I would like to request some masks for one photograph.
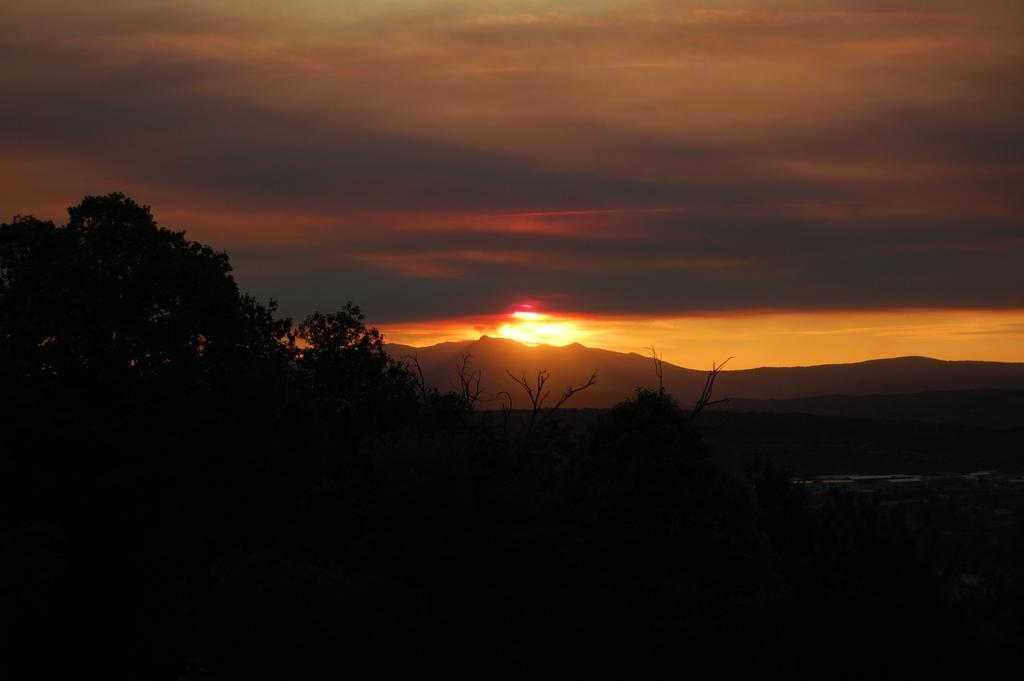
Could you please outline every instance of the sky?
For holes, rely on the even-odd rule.
[[[1018,0],[808,0],[695,2],[690,0],[315,0],[89,1],[3,0],[0,17],[0,221],[19,213],[60,220],[83,195],[123,191],[152,208],[160,223],[230,253],[240,287],[263,299],[272,296],[295,318],[355,301],[393,341],[423,344],[490,333],[533,342],[573,342],[633,352],[655,344],[669,361],[697,368],[734,354],[734,367],[803,364],[917,354],[953,359],[1024,360],[1024,5]]]

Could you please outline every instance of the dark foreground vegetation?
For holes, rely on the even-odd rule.
[[[991,576],[984,589],[963,590],[898,511],[837,495],[813,501],[770,465],[749,465],[741,477],[716,465],[691,414],[665,393],[642,390],[579,432],[541,414],[526,428],[474,414],[472,381],[450,395],[429,390],[384,352],[381,338],[353,305],[295,323],[238,291],[225,255],[156,226],[148,210],[119,195],[85,198],[64,227],[24,217],[0,227],[0,663],[6,678],[204,679],[429,678],[678,678],[711,670],[724,678],[740,672],[763,678],[910,678],[955,674],[974,679],[1022,659],[1022,575],[1011,569]],[[1021,532],[1001,544],[1002,566],[1021,566]]]

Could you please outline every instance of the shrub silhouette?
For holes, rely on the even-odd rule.
[[[752,669],[771,654],[766,648],[772,639],[764,636],[771,613],[759,605],[776,586],[770,582],[767,557],[747,491],[739,482],[713,465],[690,414],[664,392],[638,389],[635,397],[612,408],[597,420],[574,459],[570,480],[592,561],[602,575],[612,601],[619,604],[615,619],[619,622],[618,643],[633,653],[620,661],[623,672],[641,663],[647,674],[674,667],[671,657],[682,655],[697,669],[705,665]],[[723,662],[732,647],[741,645],[749,656],[743,661]]]

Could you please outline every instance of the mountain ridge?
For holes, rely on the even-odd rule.
[[[514,340],[484,336],[477,340],[451,341],[421,348],[399,344],[385,344],[386,351],[399,361],[411,356],[417,357],[428,385],[443,390],[455,387],[455,365],[468,353],[472,368],[481,371],[481,386],[492,399],[481,408],[500,408],[508,399],[495,397],[500,393],[510,394],[514,408],[525,407],[524,395],[505,371],[531,378],[537,370],[549,370],[552,395],[557,394],[570,384],[578,384],[597,370],[597,385],[573,397],[572,407],[608,407],[632,395],[638,387],[657,388],[657,378],[651,357],[635,353],[623,353],[574,343],[566,346],[538,345],[529,347]],[[920,356],[906,356],[849,363],[723,370],[716,384],[716,396],[755,400],[783,400],[832,395],[888,395],[943,391],[998,389],[1003,390],[1024,390],[1024,364],[978,360],[943,360]],[[665,389],[684,404],[698,397],[708,372],[664,362],[663,369]]]

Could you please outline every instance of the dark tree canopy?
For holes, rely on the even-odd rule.
[[[365,326],[365,317],[359,307],[350,302],[335,313],[314,313],[299,324],[292,338],[298,372],[306,390],[313,395],[330,419],[348,420],[358,415],[367,420],[363,425],[378,425],[401,418],[401,410],[414,409],[417,398],[416,385],[411,374],[385,351],[383,338],[379,330]]]
[[[91,384],[117,383],[125,380],[204,371],[234,351],[246,340],[245,327],[247,310],[232,277],[227,255],[185,238],[185,234],[159,227],[149,209],[116,192],[106,196],[90,196],[68,210],[69,220],[63,227],[27,216],[0,226],[0,270],[3,274],[0,295],[0,336],[10,357],[25,377]]]

